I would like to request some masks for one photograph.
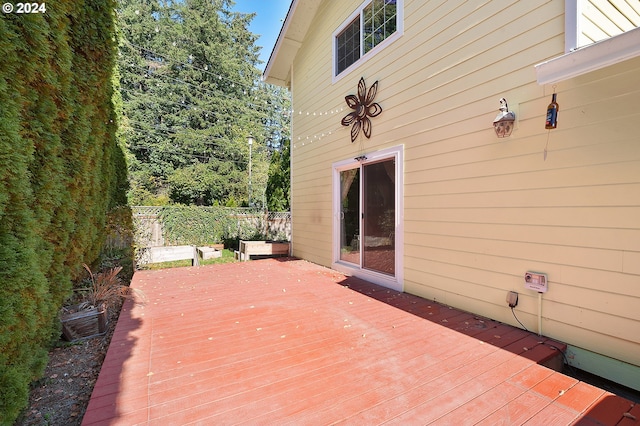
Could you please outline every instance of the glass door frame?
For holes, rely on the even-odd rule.
[[[348,275],[352,275],[383,286],[399,291],[404,291],[403,275],[404,241],[403,179],[403,145],[398,146],[366,154],[362,160],[352,158],[333,163],[333,203],[332,207],[333,217],[332,248],[332,268]],[[358,265],[340,260],[341,238],[341,207],[342,206],[340,172],[358,167],[362,178],[362,168],[368,164],[391,159],[395,159],[395,231],[394,235],[395,241],[395,275],[390,275],[362,268],[362,251],[360,264]],[[362,189],[360,193],[360,211],[363,211]],[[363,182],[360,178],[361,188]]]

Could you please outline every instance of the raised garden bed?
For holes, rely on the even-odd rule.
[[[222,257],[222,251],[224,248],[224,244],[218,244],[212,245],[207,246],[197,247],[197,251],[200,258],[203,260],[218,258]]]
[[[237,255],[238,259],[246,261],[250,259],[250,256],[288,256],[290,249],[290,242],[264,241],[242,241],[241,239]]]

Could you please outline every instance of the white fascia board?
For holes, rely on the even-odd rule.
[[[553,84],[593,71],[636,57],[640,55],[640,27],[599,42],[583,47],[547,61],[535,65],[538,85]]]
[[[262,81],[267,81],[271,78],[277,81],[285,81],[281,76],[272,76],[271,74],[273,66],[289,27],[299,1],[300,0],[293,0],[286,15],[285,20],[281,28],[277,39],[273,49],[268,60],[264,72],[263,70]]]

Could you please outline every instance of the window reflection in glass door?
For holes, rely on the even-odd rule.
[[[395,226],[396,208],[395,162],[393,158],[379,162],[365,165],[363,169],[363,198],[362,241],[363,261],[361,265],[365,268],[391,275],[395,274]]]
[[[340,204],[340,235],[341,239],[340,248],[340,260],[346,261],[351,263],[360,264],[360,205],[360,168],[355,168],[340,172]]]

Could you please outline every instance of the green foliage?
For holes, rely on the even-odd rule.
[[[245,174],[235,169],[231,163],[214,160],[209,163],[198,163],[176,170],[168,179],[170,186],[170,198],[175,202],[182,204],[191,204],[203,206],[213,205],[217,202],[233,199],[235,194],[243,193],[245,184],[244,182]]]
[[[205,208],[200,208],[193,206],[177,206],[163,208],[160,213],[160,218],[163,225],[163,230],[166,240],[172,245],[188,244],[195,245],[203,245],[221,243],[228,232],[231,223],[226,209],[213,207]]]
[[[119,26],[122,36],[119,48],[120,84],[124,110],[123,135],[126,141],[131,184],[129,199],[133,205],[162,205],[168,199],[171,203],[193,205],[236,205],[261,204],[265,193],[270,152],[280,149],[282,139],[288,137],[289,99],[287,91],[259,82],[257,36],[247,30],[253,15],[231,12],[229,0],[188,0],[177,2],[167,2],[156,0],[122,0],[118,10]],[[251,154],[247,141],[249,134],[255,138]],[[249,167],[253,176],[249,185]]]
[[[176,206],[168,206],[162,208],[159,215],[163,229],[163,233],[169,245],[179,245],[183,244],[196,245],[202,245],[215,244],[243,239],[264,239],[263,214],[247,211],[237,211],[224,207]]]
[[[117,121],[112,104],[112,72],[115,59],[113,1],[88,0],[83,2],[60,2],[43,14],[4,14],[0,16],[0,134],[0,390],[0,424],[11,424],[27,401],[29,383],[41,374],[46,364],[47,347],[54,333],[59,333],[57,314],[83,264],[97,259],[104,237],[105,216],[108,209],[122,203],[127,182],[122,153],[115,139]]]
[[[269,177],[267,183],[267,206],[270,211],[281,212],[290,210],[290,141],[286,139],[283,145],[281,151],[276,151],[272,156],[269,168]]]

